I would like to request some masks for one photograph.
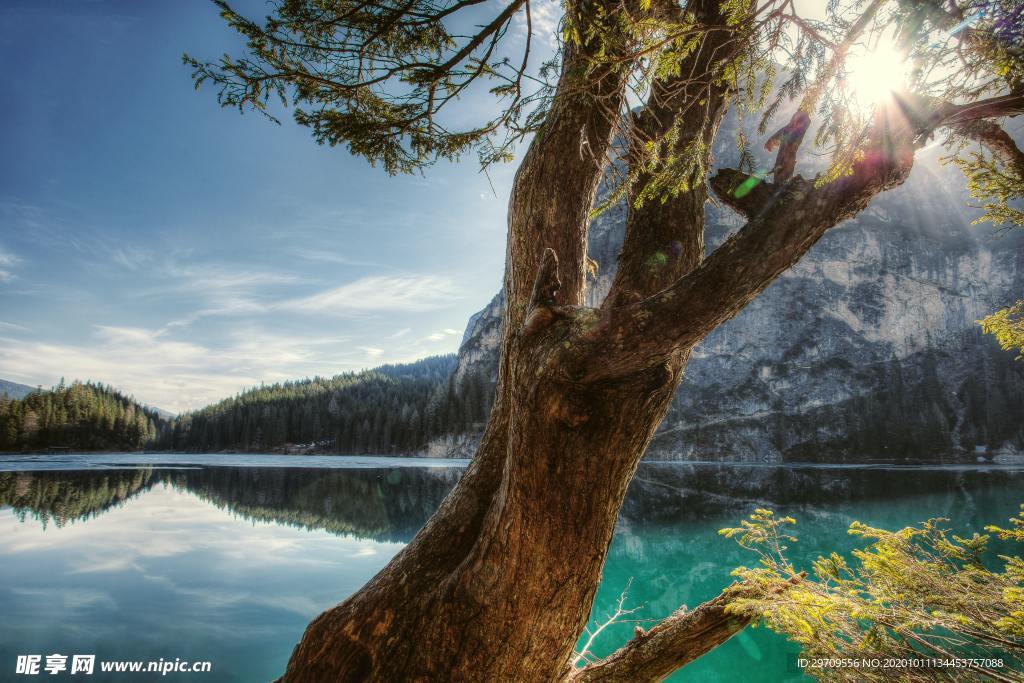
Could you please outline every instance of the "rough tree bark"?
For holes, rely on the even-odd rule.
[[[480,681],[657,680],[727,639],[745,624],[724,613],[725,597],[671,616],[606,660],[577,671],[572,666],[573,647],[586,624],[626,488],[679,383],[691,349],[798,260],[831,227],[862,210],[874,195],[904,182],[912,166],[914,151],[932,130],[947,120],[971,118],[960,109],[925,118],[892,113],[879,119],[865,153],[850,175],[820,188],[798,175],[738,193],[734,190],[751,179],[737,171],[723,170],[710,181],[717,195],[749,220],[739,232],[705,259],[703,240],[706,185],[700,178],[666,202],[651,202],[630,210],[620,269],[601,309],[584,308],[589,214],[611,142],[624,104],[626,72],[609,59],[597,72],[589,65],[586,42],[566,52],[554,106],[517,172],[510,204],[505,281],[506,307],[496,401],[477,454],[462,479],[418,536],[360,591],[316,618],[305,631],[281,680],[289,683],[333,681]],[[650,138],[662,135],[681,111],[689,112],[676,143],[681,149],[698,138],[709,150],[730,93],[712,77],[716,63],[734,59],[744,26],[723,28],[717,2],[689,2],[688,9],[713,29],[676,78],[656,81],[650,105],[631,122]],[[600,25],[602,49],[628,49],[628,38]],[[600,15],[607,0],[572,4],[581,22]],[[984,114],[994,117],[1022,104],[1019,97]]]

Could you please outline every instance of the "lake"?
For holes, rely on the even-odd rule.
[[[465,461],[392,458],[131,454],[113,455],[0,456],[0,671],[13,672],[18,654],[95,654],[98,660],[212,661],[211,673],[169,674],[160,680],[252,682],[277,678],[309,619],[357,589],[407,543],[460,477]],[[779,466],[764,464],[648,463],[641,466],[622,511],[592,617],[602,622],[628,584],[627,606],[644,606],[630,617],[657,620],[684,604],[693,606],[718,594],[730,581],[730,570],[755,558],[716,533],[760,505],[797,517],[799,541],[790,553],[803,568],[818,554],[856,547],[845,531],[853,519],[890,529],[937,516],[950,518],[952,527],[965,533],[1014,516],[1023,497],[1024,469],[1010,466]],[[673,677],[680,681],[802,681],[793,666],[796,647],[764,629],[749,629]],[[600,655],[614,650],[632,635],[631,623],[606,628],[593,649]],[[109,674],[109,680],[148,680],[145,675]],[[46,679],[78,679],[66,673]],[[87,680],[105,680],[99,671]]]

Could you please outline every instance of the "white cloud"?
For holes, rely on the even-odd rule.
[[[307,297],[283,302],[274,306],[274,308],[299,312],[310,312],[343,314],[377,312],[421,312],[442,308],[461,298],[461,293],[449,277],[427,275],[423,276],[371,276]]]
[[[423,338],[421,341],[432,341],[434,342],[443,340],[450,336],[461,336],[463,332],[452,328],[445,328],[440,331],[431,334]]]
[[[164,300],[170,296],[194,300],[197,305],[194,312],[169,324],[174,327],[188,325],[203,317],[260,315],[282,311],[303,314],[361,315],[379,312],[425,312],[446,307],[463,297],[451,278],[445,276],[408,274],[366,277],[305,296],[288,296],[285,290],[312,284],[300,276],[286,272],[247,268],[215,263],[179,265],[167,264],[161,270],[170,283],[141,291],[140,296]]]
[[[302,279],[294,274],[215,263],[199,263],[179,264],[171,262],[161,266],[160,273],[168,282],[160,286],[143,290],[139,294],[145,297],[161,301],[174,297],[194,301],[197,310],[182,319],[171,322],[170,326],[181,326],[190,324],[201,318],[215,316],[234,316],[248,314],[261,314],[268,311],[273,302],[273,295],[283,287],[295,286],[302,283]]]
[[[293,249],[289,252],[294,256],[307,261],[329,263],[340,265],[351,266],[380,267],[380,264],[352,259],[343,255],[324,250],[310,249]]]
[[[556,0],[538,0],[530,4],[530,18],[534,39],[543,45],[552,50],[557,46],[559,24],[563,14],[562,4]],[[521,12],[516,17],[517,27],[521,33],[525,34],[526,28],[526,20],[525,13]]]
[[[362,369],[372,362],[382,362],[384,351],[351,347],[348,339],[340,337],[280,334],[250,327],[231,332],[222,347],[213,348],[189,341],[172,338],[176,328],[153,330],[135,327],[95,326],[90,343],[70,344],[20,340],[0,336],[0,377],[32,385],[51,385],[59,378],[101,381],[133,395],[141,402],[178,413],[212,403],[263,382],[269,383],[315,375],[330,376],[344,371]]]
[[[405,336],[411,332],[411,328],[406,327],[399,330],[393,334],[388,336],[386,339],[393,340],[401,338]]]
[[[153,258],[151,252],[145,249],[129,246],[122,245],[111,249],[109,252],[110,259],[116,264],[128,270],[137,271],[151,264]]]
[[[0,282],[7,282],[15,278],[12,268],[18,264],[21,259],[12,253],[8,252],[2,247],[0,247]]]

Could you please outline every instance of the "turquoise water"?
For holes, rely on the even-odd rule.
[[[95,654],[98,660],[209,660],[212,673],[167,675],[160,680],[268,681],[280,674],[307,621],[361,586],[407,542],[461,475],[463,461],[399,462],[358,459],[261,461],[261,456],[150,457],[142,467],[129,467],[135,456],[59,457],[0,463],[0,671],[13,674],[18,654]],[[804,561],[826,551],[853,547],[845,529],[853,519],[894,528],[932,516],[951,517],[953,527],[966,531],[1012,516],[1023,498],[1024,472],[997,467],[891,468],[733,466],[700,465],[643,465],[624,506],[592,617],[601,622],[628,583],[627,607],[643,605],[631,618],[658,619],[684,604],[692,606],[717,594],[729,581],[729,570],[753,559],[716,533],[760,504],[797,517],[799,541],[791,554]],[[792,665],[796,648],[764,629],[750,629],[677,674],[674,681],[800,681]],[[632,624],[609,627],[594,644],[597,655],[612,651],[631,637]],[[110,674],[109,680],[149,680],[145,674]],[[64,672],[47,680],[78,680]]]

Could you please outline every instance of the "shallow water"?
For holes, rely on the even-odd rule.
[[[0,671],[13,672],[18,654],[95,654],[102,659],[212,661],[212,673],[168,675],[162,680],[269,681],[279,674],[308,620],[357,589],[408,541],[459,478],[466,461],[310,456],[137,455],[37,456],[0,460]],[[657,620],[683,604],[692,606],[717,594],[730,580],[729,570],[753,558],[717,533],[760,504],[797,517],[799,541],[792,550],[799,566],[822,552],[854,547],[845,529],[853,519],[889,528],[936,516],[951,517],[953,527],[967,532],[1014,515],[1022,498],[1023,471],[1009,467],[779,467],[707,464],[642,465],[624,506],[592,617],[602,621],[628,583],[627,606],[643,605],[633,618]],[[802,679],[793,666],[796,648],[765,629],[750,629],[676,675],[674,681],[777,681]],[[593,648],[598,655],[614,650],[632,635],[631,623],[606,629]],[[109,674],[109,680],[148,680],[144,674]]]

